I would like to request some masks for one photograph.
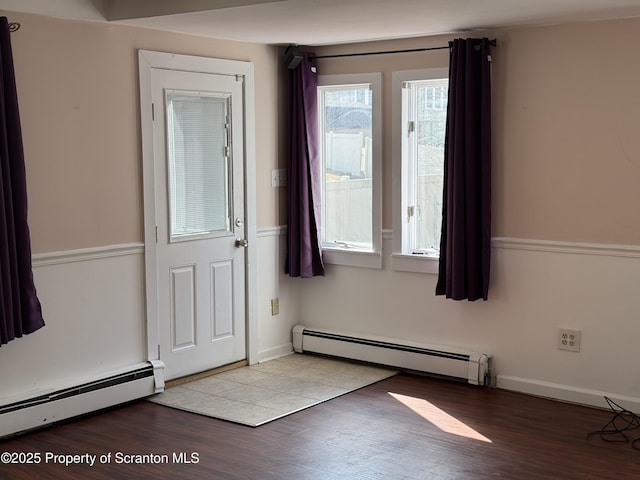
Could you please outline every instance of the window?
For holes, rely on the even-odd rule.
[[[436,273],[439,256],[444,166],[444,146],[447,114],[448,76],[446,69],[434,69],[422,71],[395,72],[393,77],[394,113],[394,153],[398,161],[394,169],[394,246],[393,263],[395,269]]]
[[[229,175],[228,128],[230,99],[228,95],[217,94],[207,95],[203,94],[195,95],[185,92],[169,90],[166,94],[168,139],[167,146],[169,179],[168,184],[169,195],[170,237],[171,241],[186,240],[228,231],[230,222],[230,208],[228,182]]]
[[[380,96],[381,74],[376,74],[320,76],[318,89],[319,139],[322,164],[322,201],[321,240],[325,262],[375,268],[381,268],[380,119]]]

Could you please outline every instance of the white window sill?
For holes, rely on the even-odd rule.
[[[395,253],[391,255],[391,261],[392,269],[398,271],[434,274],[438,274],[439,264],[439,257],[427,255],[407,254]]]
[[[324,263],[329,264],[377,269],[382,269],[382,253],[367,250],[341,249],[323,247],[322,251]]]

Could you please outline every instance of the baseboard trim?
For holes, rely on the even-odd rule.
[[[264,350],[259,352],[258,359],[259,363],[261,363],[288,355],[294,352],[293,345],[292,343],[287,343],[282,345],[281,345]]]
[[[498,375],[496,386],[503,389],[578,404],[608,409],[609,407],[605,399],[606,396],[615,402],[625,409],[636,412],[640,412],[640,398],[628,397],[605,392],[540,381],[526,378]]]

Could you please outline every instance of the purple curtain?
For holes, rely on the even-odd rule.
[[[449,92],[445,146],[443,212],[439,272],[436,293],[455,300],[467,300],[488,299],[490,264],[491,218],[491,128],[490,41],[486,39],[457,39],[450,43]]]
[[[44,326],[40,303],[37,297],[33,280],[29,231],[27,223],[27,206],[26,177],[21,130],[13,64],[9,24],[6,17],[0,17],[0,203],[0,345],[34,331]]]
[[[317,125],[317,77],[314,64],[309,60],[313,53],[305,52],[298,67],[290,70],[290,153],[288,161],[288,199],[287,256],[285,270],[291,277],[310,277],[324,275],[324,267],[319,243],[321,196],[321,169]]]

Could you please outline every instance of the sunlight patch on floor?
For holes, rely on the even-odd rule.
[[[489,439],[459,420],[425,400],[420,398],[412,397],[389,392],[391,396],[415,412],[443,431],[452,434],[485,442],[492,443]]]

